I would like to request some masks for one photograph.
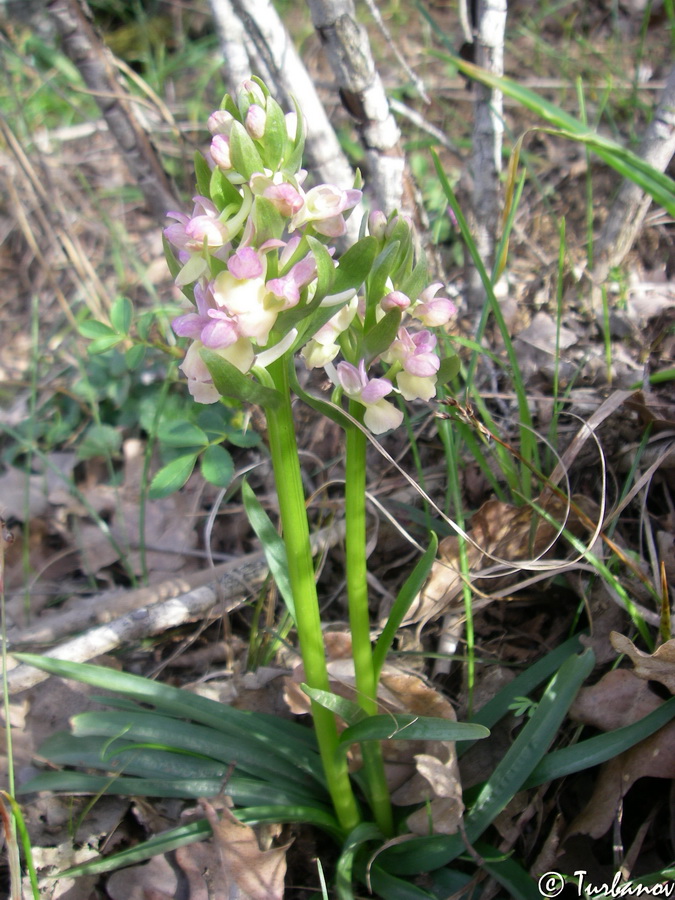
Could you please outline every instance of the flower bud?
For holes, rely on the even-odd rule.
[[[402,311],[407,310],[411,303],[410,299],[403,292],[397,291],[392,291],[383,297],[380,303],[382,309],[387,312],[393,309],[399,309]]]
[[[207,124],[208,129],[212,135],[229,135],[234,119],[230,113],[222,109],[214,112],[210,115]]]
[[[264,93],[258,84],[251,80],[245,80],[240,86],[237,93],[237,105],[243,118],[252,104],[258,104],[263,110],[266,106],[266,98]]]
[[[369,234],[380,240],[384,240],[387,223],[387,218],[384,212],[380,210],[374,210],[369,214],[368,221],[368,226]]]
[[[232,168],[231,154],[230,153],[229,138],[224,135],[219,133],[214,136],[211,142],[210,149],[210,155],[216,165],[223,170],[228,170]]]
[[[265,132],[266,116],[265,110],[260,106],[254,103],[249,106],[245,119],[245,127],[248,133],[253,139],[260,140],[263,138]]]

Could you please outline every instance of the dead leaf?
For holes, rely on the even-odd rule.
[[[659,682],[668,688],[671,693],[675,694],[675,640],[668,641],[662,645],[651,655],[637,649],[630,639],[616,632],[612,632],[610,638],[613,646],[620,653],[626,654],[634,664],[636,675],[641,678]]]
[[[644,777],[671,779],[675,777],[675,723],[672,722],[629,750],[613,758],[601,767],[592,796],[584,810],[571,824],[568,834],[583,833],[595,838],[600,837],[606,833],[612,825],[618,812],[622,799],[637,780]]]
[[[225,897],[232,897],[237,890],[237,900],[282,900],[284,892],[284,879],[286,871],[286,852],[289,845],[264,851],[260,850],[256,835],[253,829],[237,820],[227,808],[223,809],[222,819],[218,818],[216,811],[206,800],[199,800],[213,831],[213,840],[218,852],[220,870],[215,881]]]
[[[481,566],[490,562],[490,557],[513,562],[523,562],[529,559],[550,557],[558,548],[557,538],[560,528],[552,525],[541,517],[529,506],[517,507],[494,499],[483,504],[470,520],[469,534],[474,543],[467,547],[468,565],[472,578],[479,578]],[[413,604],[404,622],[408,625],[431,620],[441,615],[460,592],[462,585],[460,570],[458,537],[452,536],[442,540],[439,546],[439,559],[434,563],[429,580],[420,594],[417,603]],[[540,503],[556,522],[565,523],[567,529],[579,536],[585,531],[585,526],[563,500],[549,494]],[[572,500],[584,510],[588,504],[587,497],[576,496]],[[490,579],[490,588],[495,589],[504,582]],[[565,542],[563,552],[567,552],[568,546]]]

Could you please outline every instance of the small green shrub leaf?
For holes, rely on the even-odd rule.
[[[79,333],[84,337],[90,339],[97,339],[97,338],[117,336],[114,330],[108,325],[102,322],[92,319],[87,319],[79,324],[78,329]]]
[[[78,448],[77,455],[79,459],[88,459],[99,456],[109,457],[117,453],[121,447],[122,437],[119,431],[110,425],[102,424],[98,425],[94,424],[88,428]]]
[[[90,355],[97,355],[108,351],[120,343],[124,340],[124,336],[115,334],[107,337],[101,337],[95,340],[88,346],[87,351]]]
[[[146,347],[142,344],[135,344],[125,351],[125,360],[127,368],[131,371],[133,371],[139,368],[145,357],[146,351]]]
[[[225,448],[220,445],[213,445],[208,447],[202,456],[200,464],[201,472],[205,480],[214,485],[220,487],[226,487],[231,483],[234,472],[234,463],[230,454]]]
[[[158,471],[152,480],[149,491],[149,498],[158,499],[168,496],[185,485],[194,468],[198,453],[190,453],[173,460]]]
[[[112,305],[110,313],[110,317],[113,328],[120,334],[127,335],[130,327],[133,315],[133,304],[127,297],[118,297]]]
[[[451,353],[442,359],[437,375],[437,384],[444,385],[453,379],[459,374],[461,363],[459,355]]]
[[[183,419],[173,420],[160,424],[157,436],[160,441],[167,446],[174,447],[191,447],[206,446],[210,443],[206,434],[201,428],[187,420]]]

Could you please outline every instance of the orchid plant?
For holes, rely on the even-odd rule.
[[[372,212],[362,224],[360,239],[338,259],[331,242],[347,234],[345,217],[362,202],[361,189],[322,184],[305,190],[306,172],[301,166],[305,131],[301,109],[285,114],[262,81],[252,78],[210,116],[208,124],[212,137],[208,155],[196,155],[197,194],[191,215],[170,211],[171,224],[164,230],[167,258],[177,286],[194,305],[172,322],[176,335],[191,339],[181,367],[196,403],[217,403],[222,395],[260,404],[265,411],[286,553],[292,608],[323,766],[338,820],[348,832],[361,819],[348,774],[345,755],[336,753],[338,738],[335,714],[326,704],[329,685],[291,403],[292,390],[339,422],[346,432],[346,520],[347,589],[358,704],[368,717],[377,714],[378,665],[371,645],[366,573],[365,495],[367,431],[378,435],[402,425],[404,401],[432,399],[438,386],[457,374],[457,358],[439,359],[437,336],[429,329],[446,324],[456,311],[450,299],[438,295],[442,284],[427,285],[426,265],[415,258],[410,220],[403,216]],[[379,743],[367,740],[362,748],[370,805],[383,835],[393,834],[393,821]],[[298,355],[308,369],[323,368],[334,388],[331,404],[309,396],[299,387],[294,366]]]
[[[339,822],[347,832],[361,821],[344,754],[337,753],[338,732],[331,704],[327,668],[291,402],[292,391],[338,422],[346,431],[346,552],[348,601],[358,705],[367,717],[377,714],[377,685],[386,647],[371,645],[366,572],[365,492],[367,434],[380,435],[402,425],[404,401],[432,399],[438,386],[457,374],[457,357],[439,359],[439,343],[431,328],[446,324],[456,312],[451,300],[438,295],[442,284],[427,284],[426,263],[415,258],[411,222],[404,216],[373,211],[362,223],[360,239],[338,258],[331,243],[347,234],[345,217],[362,202],[362,190],[323,184],[305,189],[307,173],[301,166],[305,130],[301,109],[285,114],[262,81],[255,79],[243,83],[235,97],[228,96],[207,123],[212,136],[208,156],[195,155],[198,192],[191,215],[170,211],[171,224],[165,230],[167,258],[177,286],[194,305],[172,322],[174,332],[190,340],[181,368],[192,396],[200,404],[216,403],[223,396],[257,403],[265,410],[284,541],[292,608],[319,747],[328,785]],[[367,740],[362,747],[369,802],[382,834],[393,835],[393,821],[379,743]],[[323,369],[334,387],[331,403],[306,394],[299,386],[295,366],[297,356],[308,369]]]

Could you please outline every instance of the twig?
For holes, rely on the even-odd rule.
[[[108,623],[91,629],[85,633],[50,650],[45,656],[77,662],[84,662],[132,641],[158,634],[208,614],[220,615],[236,608],[244,602],[244,596],[251,588],[261,584],[269,571],[263,552],[259,551],[200,574],[206,583],[185,592],[180,579],[175,579],[160,586],[132,592],[120,598],[120,607],[125,597],[137,606],[130,611]],[[25,665],[19,665],[7,674],[9,693],[14,694],[25,690],[46,679],[49,675]],[[311,539],[313,553],[318,553],[338,543],[344,535],[344,522],[339,522],[316,533]],[[148,598],[161,591],[171,590],[172,584],[178,595],[155,602]],[[222,605],[218,603],[220,591],[224,601]],[[20,641],[15,639],[14,646]]]

